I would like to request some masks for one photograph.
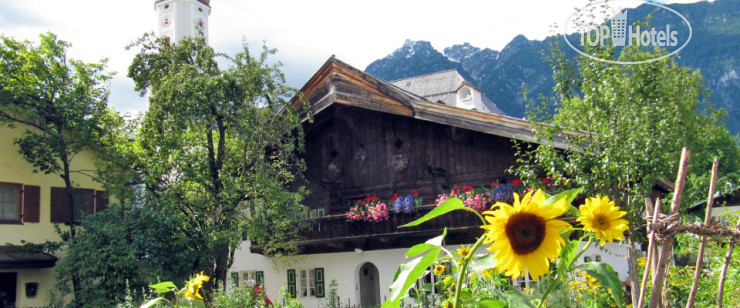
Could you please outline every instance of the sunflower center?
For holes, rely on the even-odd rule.
[[[539,216],[528,213],[519,213],[510,217],[506,225],[506,234],[515,253],[519,255],[522,255],[530,253],[536,250],[540,245],[544,239],[546,230],[545,220]]]
[[[609,218],[603,215],[596,215],[594,218],[594,224],[597,229],[604,230],[609,228]]]

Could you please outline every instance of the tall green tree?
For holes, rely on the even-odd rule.
[[[148,285],[163,281],[185,281],[193,270],[193,261],[201,258],[198,251],[192,247],[192,240],[179,229],[182,224],[179,217],[145,207],[113,204],[105,211],[89,216],[82,220],[74,245],[67,246],[64,257],[57,266],[57,271],[63,274],[75,272],[83,282],[70,306],[75,307],[113,307],[127,300],[141,303],[148,292]]]
[[[94,176],[94,170],[73,170],[71,166],[76,155],[85,150],[95,147],[96,143],[105,132],[103,123],[110,117],[107,102],[109,91],[108,82],[113,74],[105,72],[106,59],[98,63],[87,63],[67,58],[67,50],[71,44],[58,39],[53,33],[40,34],[40,42],[36,45],[28,41],[20,41],[0,34],[0,124],[25,130],[23,135],[14,141],[20,155],[34,167],[33,171],[57,175],[64,181],[66,191],[68,208],[67,223],[69,227],[68,236],[62,236],[68,243],[74,239],[76,232],[74,219],[77,209],[75,202],[73,174]],[[79,290],[80,282],[75,274],[71,278],[74,291]]]
[[[143,94],[148,91],[150,104],[135,141],[140,161],[142,182],[146,187],[148,205],[181,217],[184,222],[181,230],[194,240],[195,249],[207,257],[206,264],[196,264],[197,268],[210,272],[219,282],[225,285],[227,273],[243,234],[248,234],[254,245],[259,244],[271,251],[283,251],[293,246],[291,240],[297,231],[290,219],[303,210],[300,201],[305,193],[294,184],[305,167],[299,155],[304,145],[299,117],[287,103],[296,92],[284,85],[284,76],[279,70],[279,64],[269,65],[266,58],[275,51],[266,49],[255,59],[246,46],[233,56],[217,53],[200,38],[182,40],[173,44],[148,34],[131,47],[141,48],[129,69],[129,76],[136,82],[136,89]]]
[[[554,114],[549,114],[546,107],[534,108],[531,118],[549,125],[535,125],[542,145],[520,147],[518,174],[532,184],[537,176],[546,173],[567,185],[584,187],[586,195],[608,195],[627,211],[630,223],[629,244],[640,242],[641,218],[644,212],[645,200],[659,180],[674,181],[682,147],[691,147],[690,173],[704,179],[710,170],[713,157],[719,157],[723,175],[729,175],[740,166],[740,156],[731,136],[721,122],[723,111],[703,107],[709,105],[700,98],[706,94],[701,74],[686,67],[681,67],[670,57],[652,62],[630,65],[605,63],[579,56],[575,63],[564,60],[564,53],[555,44],[551,59],[554,73],[557,107]],[[642,50],[632,47],[624,48],[619,55],[610,45],[605,47],[597,46],[587,51],[600,59],[617,59],[621,61],[639,61],[656,58],[665,53],[660,50]],[[565,139],[571,148],[557,151],[551,144],[556,137]],[[631,273],[635,272],[633,261],[637,258],[631,249]],[[693,189],[700,190],[705,186],[697,180]]]

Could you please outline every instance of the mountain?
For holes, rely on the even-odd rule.
[[[406,41],[403,46],[384,58],[372,62],[364,71],[388,81],[455,68],[468,80],[483,91],[508,115],[522,118],[526,112],[521,93],[522,85],[526,85],[528,96],[533,99],[541,96],[552,97],[552,69],[543,56],[548,49],[549,43],[563,38],[553,36],[541,41],[528,39],[519,34],[500,51],[476,47],[466,43],[445,48],[442,52],[435,50],[428,41]],[[690,67],[702,73],[711,96],[709,100],[714,106],[726,109],[730,115],[726,122],[731,133],[740,134],[740,0],[717,0],[712,2],[667,5],[688,19],[693,29],[691,41],[675,58],[679,64]],[[661,8],[644,4],[628,11],[631,17],[641,19]],[[651,24],[659,25],[680,23],[680,19],[664,14],[652,14]],[[578,56],[576,52],[566,46],[561,48],[570,59]]]

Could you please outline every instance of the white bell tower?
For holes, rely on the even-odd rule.
[[[208,42],[208,18],[211,9],[210,5],[210,0],[155,0],[155,10],[158,15],[158,22],[159,36],[164,36],[169,37],[171,42],[176,42],[185,37],[194,37],[202,34]]]

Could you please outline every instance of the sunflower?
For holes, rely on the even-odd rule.
[[[433,272],[434,274],[439,276],[443,274],[445,270],[445,266],[437,264],[438,265],[435,265]]]
[[[443,284],[446,285],[451,285],[453,282],[453,277],[451,276],[446,276],[443,280]]]
[[[494,243],[487,250],[495,253],[496,264],[494,268],[513,279],[524,275],[528,271],[533,280],[537,280],[549,271],[550,262],[560,254],[561,248],[566,243],[559,233],[564,230],[571,229],[571,225],[564,221],[555,218],[564,214],[569,208],[564,198],[550,205],[545,205],[546,196],[541,190],[527,192],[521,200],[519,195],[514,193],[514,206],[499,201],[491,208],[496,210],[483,212],[488,223],[481,228],[486,229],[484,244]]]
[[[491,273],[488,269],[485,269],[481,271],[482,276],[486,278],[486,279],[490,279],[492,278],[492,274]]]
[[[199,272],[201,273],[195,275],[188,283],[185,292],[183,296],[187,299],[191,300],[195,299],[199,299],[203,300],[203,297],[199,293],[199,291],[202,287],[203,283],[209,281],[210,277],[203,275],[203,271]]]
[[[583,230],[589,232],[593,232],[597,239],[601,240],[602,247],[607,241],[611,243],[615,240],[620,240],[624,238],[624,233],[628,228],[628,221],[620,218],[626,215],[626,211],[620,211],[619,207],[615,206],[615,202],[609,200],[608,195],[602,198],[598,196],[591,198],[587,198],[584,205],[580,206],[580,216],[576,219],[584,226]]]
[[[460,248],[456,250],[457,254],[462,258],[468,255],[471,251],[471,247],[470,246],[466,247],[463,243]]]

